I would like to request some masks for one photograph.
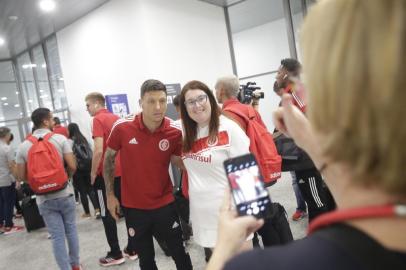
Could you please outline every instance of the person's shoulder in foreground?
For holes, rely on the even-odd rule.
[[[272,269],[297,270],[295,269],[306,270],[324,269],[335,270],[365,270],[370,269],[353,251],[342,248],[338,242],[327,239],[315,233],[314,235],[298,240],[287,245],[263,249],[255,249],[235,257],[228,262],[223,270],[238,270],[249,269],[253,270]],[[406,254],[388,250],[392,256],[396,256],[399,260],[399,262],[404,264],[406,270]],[[355,233],[359,234],[363,234],[371,241],[376,241],[371,238],[360,231],[350,226],[342,225],[347,230],[351,230]]]

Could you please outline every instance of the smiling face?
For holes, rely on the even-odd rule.
[[[147,124],[160,124],[164,118],[167,108],[167,97],[165,91],[152,91],[146,92],[143,96],[140,101],[140,105],[142,108],[143,117],[143,121]]]
[[[186,109],[191,119],[197,123],[199,127],[203,127],[207,126],[210,122],[211,112],[211,107],[207,94],[203,91],[199,89],[193,89],[187,91],[185,95],[185,103]]]

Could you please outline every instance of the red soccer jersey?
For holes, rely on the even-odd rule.
[[[53,128],[53,132],[59,134],[64,135],[67,139],[68,137],[68,132],[67,128],[60,125],[55,125]]]
[[[93,139],[97,137],[103,137],[103,152],[102,159],[100,162],[97,172],[98,176],[103,174],[103,166],[104,156],[107,146],[107,140],[110,134],[112,128],[114,124],[119,118],[118,116],[110,112],[106,109],[100,109],[95,115],[93,119],[92,131],[92,135]],[[121,176],[120,154],[118,154],[115,161],[116,166],[115,169],[115,176]]]
[[[142,114],[138,114],[134,120],[122,120],[117,122],[114,126],[108,140],[108,147],[121,152],[122,179],[121,177],[121,195],[122,203],[125,207],[141,209],[155,209],[173,202],[173,187],[168,171],[171,155],[181,156],[181,151],[182,135],[180,129],[176,127],[172,120],[165,118],[161,126],[152,133],[148,129],[143,123],[142,118]]]

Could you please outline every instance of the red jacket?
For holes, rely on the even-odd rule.
[[[53,129],[53,132],[59,134],[63,135],[67,138],[69,137],[67,128],[60,125],[55,125]]]

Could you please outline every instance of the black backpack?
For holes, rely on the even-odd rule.
[[[92,151],[88,143],[78,143],[74,142],[72,149],[77,161],[77,170],[79,171],[86,172],[91,170],[92,162]]]

